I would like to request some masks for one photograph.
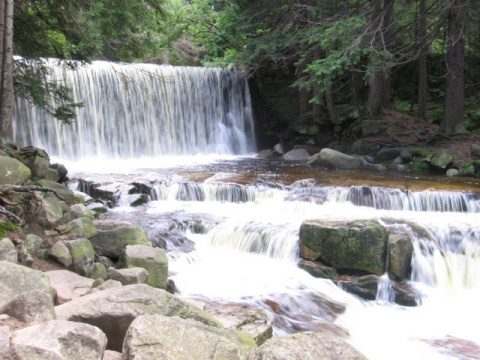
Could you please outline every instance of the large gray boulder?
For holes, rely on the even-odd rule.
[[[220,323],[210,315],[195,307],[184,302],[163,290],[154,288],[144,284],[135,284],[96,292],[76,299],[56,307],[55,311],[58,319],[82,322],[97,326],[107,335],[108,341],[107,349],[121,351],[124,337],[128,328],[133,320],[140,315],[150,315],[157,314],[165,316],[178,316],[184,318],[190,318],[212,326],[221,327]]]
[[[411,268],[411,264],[413,253],[413,241],[410,235],[406,234],[391,233],[388,239],[388,250],[389,254],[388,259],[389,260],[388,267],[388,273],[391,279],[402,281],[410,278]]]
[[[88,239],[84,238],[68,241],[65,244],[69,250],[72,258],[72,263],[71,267],[73,271],[80,275],[88,277],[92,274],[95,258],[95,252],[91,243]]]
[[[112,259],[118,259],[122,254],[127,245],[140,245],[151,246],[146,231],[136,225],[125,221],[105,220],[97,220],[93,222],[97,229],[97,234],[90,239],[98,256],[106,256]]]
[[[30,269],[26,267],[7,262],[0,261],[0,314],[7,314],[20,320],[26,322],[51,320],[55,318],[53,303],[53,299],[50,287],[49,278],[43,273],[39,271]]]
[[[25,147],[21,148],[17,156],[18,160],[20,161],[31,170],[32,175],[39,178],[43,178],[46,177],[49,170],[50,164],[50,159],[48,155],[44,150],[30,146]]]
[[[310,157],[310,154],[304,149],[298,148],[300,149],[294,149],[288,152],[283,156],[285,160],[295,161],[306,160]]]
[[[105,334],[99,329],[91,325],[59,320],[52,320],[47,322],[22,329],[15,332],[12,339],[12,346],[7,357],[8,359],[23,360],[43,360],[47,359],[56,360],[97,360],[102,359],[105,349],[107,341]]]
[[[66,270],[56,270],[44,272],[49,277],[50,281],[51,287],[55,289],[57,298],[57,303],[62,304],[85,295],[91,291],[94,280],[79,275],[73,272]]]
[[[318,153],[312,156],[307,160],[307,164],[314,165],[324,166],[335,169],[344,170],[349,170],[358,169],[362,167],[362,163],[361,159],[355,156],[348,155],[338,151],[327,148],[324,148]]]
[[[68,247],[61,241],[57,241],[52,247],[45,252],[45,258],[49,260],[53,261],[61,265],[66,268],[70,268],[72,265],[72,256]]]
[[[119,281],[123,285],[139,284],[143,284],[147,282],[148,271],[143,268],[137,267],[132,268],[118,269],[113,268],[109,268],[107,274],[108,274],[108,278],[114,280]]]
[[[38,185],[54,191],[63,198],[63,201],[70,205],[74,203],[75,197],[74,192],[63,185],[53,181],[42,179],[37,182]]]
[[[58,226],[57,229],[60,233],[64,234],[67,238],[73,239],[78,238],[86,238],[90,239],[97,234],[97,229],[94,223],[91,218],[85,217],[81,217],[70,221],[63,225]]]
[[[168,273],[168,259],[164,249],[149,246],[139,245],[127,245],[116,266],[117,269],[122,268],[133,268],[138,267],[146,269],[148,272],[147,284],[157,288],[167,289]]]
[[[328,334],[309,332],[302,333],[272,338],[268,340],[250,355],[249,360],[291,360],[295,359],[314,360],[320,359],[325,360],[368,360],[364,355],[341,338],[333,337]]]
[[[4,156],[0,156],[0,185],[21,185],[25,183],[27,179],[29,179],[31,175],[31,170],[20,161],[9,157]]]
[[[137,317],[132,323],[127,332],[123,347],[123,353],[126,360],[174,359],[179,360],[195,360],[226,359],[230,360],[241,359],[247,360],[249,355],[256,347],[255,342],[247,335],[206,325],[195,320],[176,317],[166,317],[159,315],[147,315]]]
[[[62,218],[64,214],[63,213],[62,207],[60,202],[57,198],[48,196],[48,197],[43,198],[39,207],[37,218],[38,223],[48,228],[54,227]]]
[[[5,261],[17,264],[18,262],[18,254],[17,250],[15,246],[9,238],[5,238],[0,240],[0,261]]]
[[[384,226],[375,220],[337,221],[307,220],[300,226],[300,253],[303,258],[309,260],[316,260],[322,263],[337,269],[357,271],[363,271],[380,275],[384,273],[386,266],[386,260],[388,232]]]

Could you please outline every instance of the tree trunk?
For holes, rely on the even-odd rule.
[[[464,131],[464,56],[465,46],[464,38],[465,12],[466,0],[447,0],[449,12],[448,16],[449,34],[448,32],[446,63],[447,67],[445,97],[443,116],[440,126],[441,131],[447,133],[456,133]]]
[[[326,92],[325,94],[325,98],[328,112],[330,119],[333,124],[337,125],[341,123],[340,119],[338,116],[335,105],[332,90],[330,87]]]
[[[418,92],[417,117],[424,120],[427,120],[427,99],[428,95],[427,74],[427,56],[428,46],[426,43],[427,30],[426,17],[426,0],[420,0],[419,7],[418,39],[420,46],[420,52],[418,60],[419,67]]]
[[[384,0],[384,16],[382,29],[383,33],[383,37],[385,42],[385,47],[386,51],[391,52],[393,34],[394,14],[394,6],[395,0]],[[382,106],[390,104],[392,95],[391,88],[392,83],[391,78],[391,65],[384,62],[383,76],[382,83]]]
[[[382,84],[383,80],[382,65],[382,60],[379,55],[373,54],[369,61],[369,68],[371,73],[368,104],[368,109],[371,116],[375,116],[379,115],[382,107]],[[372,43],[375,50],[380,52],[382,39],[381,18],[381,8],[382,0],[371,0],[372,6],[372,11],[370,25],[372,29],[373,35]]]
[[[13,140],[13,130],[12,126],[13,116],[14,91],[13,84],[13,18],[14,0],[2,0],[4,3],[4,22],[3,41],[2,63],[1,72],[1,83],[0,106],[0,144],[4,144]]]

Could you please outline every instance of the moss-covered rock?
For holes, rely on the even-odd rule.
[[[20,161],[6,156],[0,156],[0,185],[21,185],[25,183],[29,179],[31,175],[31,170]]]
[[[99,232],[90,239],[98,256],[106,256],[112,259],[118,259],[122,254],[127,245],[140,245],[151,246],[146,231],[134,224],[124,221],[97,220],[93,222]]]
[[[37,218],[38,223],[48,228],[54,227],[63,217],[63,213],[62,206],[60,202],[57,198],[53,197],[47,197],[42,199]]]
[[[62,197],[65,202],[70,205],[74,203],[75,196],[74,195],[73,191],[72,191],[65,186],[56,182],[48,180],[42,179],[37,182],[37,185],[53,190]]]
[[[31,171],[32,176],[40,178],[46,178],[49,170],[50,164],[50,159],[48,155],[44,150],[30,146],[25,147],[21,148],[17,155],[17,159],[26,165]]]
[[[136,268],[138,267],[146,269],[148,273],[147,284],[157,288],[167,289],[168,271],[168,259],[166,255],[165,250],[155,247],[139,245],[127,245],[116,266],[117,269],[126,268]]]
[[[95,252],[91,243],[88,239],[84,238],[68,241],[65,244],[69,250],[72,258],[72,262],[71,269],[78,274],[83,276],[90,277],[92,273],[95,259]]]
[[[338,221],[306,220],[301,226],[300,231],[300,252],[302,257],[308,260],[317,260],[327,265],[338,269],[356,272],[367,272],[380,275],[384,273],[387,247],[388,231],[378,221],[372,220],[359,220],[350,222]]]

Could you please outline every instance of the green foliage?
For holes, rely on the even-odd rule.
[[[18,229],[16,225],[14,223],[10,222],[2,222],[4,223],[0,223],[0,238],[2,238],[2,239],[6,237],[7,232],[12,231],[18,231]]]
[[[14,80],[17,93],[49,113],[59,120],[68,124],[73,122],[76,117],[75,109],[84,105],[80,103],[73,102],[71,95],[71,90],[63,85],[55,82],[46,80],[50,69],[45,65],[45,60],[40,59],[36,60],[20,59],[15,60]],[[59,62],[59,66],[79,66],[73,62]]]

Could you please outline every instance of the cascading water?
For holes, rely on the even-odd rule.
[[[154,244],[167,248],[170,275],[178,290],[178,296],[248,303],[267,311],[276,336],[307,330],[327,332],[338,335],[350,334],[346,339],[371,359],[480,359],[480,215],[479,184],[467,186],[461,191],[427,186],[410,177],[403,187],[386,176],[378,186],[370,186],[366,174],[334,173],[286,162],[268,168],[269,161],[250,158],[224,160],[206,165],[187,165],[183,157],[180,165],[170,165],[171,155],[201,152],[223,154],[246,154],[253,150],[253,132],[246,84],[229,71],[216,69],[179,69],[168,67],[133,66],[99,63],[64,76],[77,78],[74,89],[79,102],[88,99],[97,105],[80,111],[91,114],[81,116],[73,131],[29,109],[28,124],[16,122],[16,138],[21,142],[44,146],[66,164],[70,172],[70,187],[87,192],[96,187],[111,193],[116,205],[105,217],[131,220],[145,228]],[[299,228],[306,219],[349,221],[360,219],[378,219],[388,229],[400,228],[411,235],[414,250],[411,277],[406,284],[418,293],[418,306],[401,306],[392,302],[392,282],[385,275],[380,278],[377,300],[365,301],[343,290],[331,280],[315,278],[299,267]],[[148,193],[150,201],[139,207],[129,206],[132,189],[140,185],[143,194]],[[133,157],[133,161],[123,161],[116,170],[111,159],[118,156]],[[18,101],[16,119],[21,119],[27,112]],[[71,158],[81,160],[96,155],[95,162],[66,162]],[[139,158],[145,154],[154,159],[144,162]],[[167,74],[173,74],[168,82],[159,82],[159,78],[168,78]],[[136,79],[134,84],[126,86],[125,79]],[[80,83],[96,83],[94,90]],[[239,92],[230,92],[230,86],[239,88]],[[122,99],[113,107],[113,100]],[[148,99],[142,106],[137,102]],[[174,117],[163,117],[168,112]]]
[[[71,125],[62,124],[44,111],[31,105],[27,100],[17,96],[15,106],[14,139],[21,144],[39,146],[46,150],[50,156],[57,156],[63,159],[104,158],[123,158],[154,157],[163,155],[228,154],[240,155],[253,152],[255,147],[253,123],[249,91],[246,79],[241,77],[237,71],[217,68],[177,67],[146,64],[118,64],[107,62],[97,61],[89,65],[81,65],[76,69],[52,65],[48,81],[62,84],[72,89],[74,102],[83,102],[85,106],[77,110],[77,120]]]

